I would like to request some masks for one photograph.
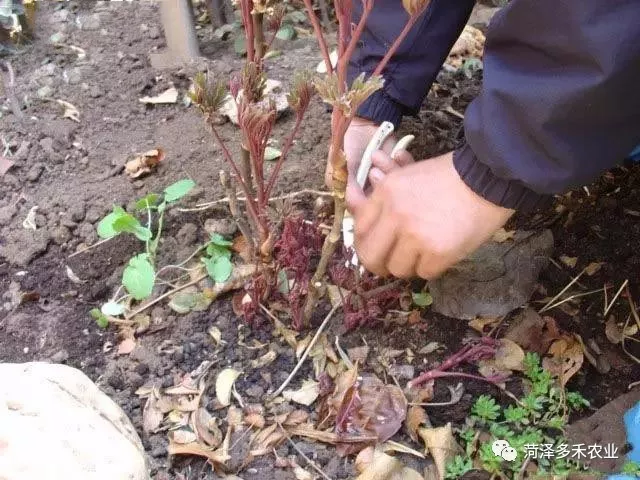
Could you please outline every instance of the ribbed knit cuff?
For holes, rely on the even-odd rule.
[[[529,212],[549,206],[553,200],[552,196],[539,194],[528,188],[519,181],[500,178],[494,175],[490,168],[479,161],[469,145],[465,144],[462,148],[455,151],[453,155],[454,166],[463,181],[476,193],[485,199],[497,205],[522,212]]]
[[[377,124],[387,121],[392,123],[397,130],[403,116],[405,108],[388,95],[383,90],[378,90],[371,95],[358,109],[358,116],[372,121]]]

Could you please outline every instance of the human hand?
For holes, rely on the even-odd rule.
[[[347,166],[350,180],[354,179],[363,154],[369,142],[377,130],[379,125],[369,120],[359,117],[355,117],[348,128],[344,140],[344,148],[347,161]],[[326,166],[325,175],[325,184],[331,189],[333,182],[333,170],[329,161]],[[383,146],[383,151],[390,153],[396,142],[396,138],[392,135],[388,137]]]
[[[374,182],[374,190],[369,198],[355,182],[349,182],[347,193],[347,207],[355,220],[355,246],[359,260],[366,269],[379,275],[391,274],[397,277],[406,278],[417,275],[426,279],[433,279],[474,251],[492,236],[513,215],[514,211],[496,205],[484,199],[471,190],[461,179],[454,167],[451,152],[442,156],[393,169]],[[377,163],[381,163],[377,153]]]

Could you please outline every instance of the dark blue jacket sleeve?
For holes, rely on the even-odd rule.
[[[430,5],[405,39],[383,73],[385,81],[383,89],[375,93],[359,108],[358,115],[380,123],[386,120],[398,125],[403,115],[414,114],[418,111],[431,85],[468,19],[476,0],[431,0]],[[400,33],[408,19],[408,15],[402,6],[401,0],[375,0],[374,8],[369,17],[359,45],[350,62],[348,75],[350,81],[362,72],[372,73],[390,46]],[[353,0],[354,10],[353,21],[356,25],[362,13],[362,1]]]
[[[635,0],[513,0],[490,23],[485,46],[483,86],[480,95],[467,107],[464,124],[467,144],[454,154],[454,163],[458,172],[469,187],[490,201],[509,208],[528,210],[538,206],[552,195],[586,184],[625,158],[640,141],[640,3]]]

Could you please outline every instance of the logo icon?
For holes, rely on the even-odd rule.
[[[492,450],[495,455],[502,458],[506,461],[510,462],[514,461],[517,457],[517,451],[513,448],[510,445],[506,440],[502,440],[498,439],[493,442],[492,446]]]

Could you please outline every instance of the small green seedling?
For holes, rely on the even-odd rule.
[[[577,392],[567,392],[549,372],[541,367],[540,357],[534,353],[527,353],[524,360],[524,373],[528,383],[527,393],[514,404],[504,408],[493,398],[487,395],[479,396],[472,407],[467,426],[460,431],[458,435],[464,449],[465,454],[456,456],[447,464],[446,479],[457,479],[477,467],[499,478],[512,479],[519,478],[527,460],[527,451],[534,446],[548,446],[554,449],[569,443],[565,438],[563,432],[568,420],[569,413],[589,406],[589,402]],[[534,460],[537,466],[537,475],[557,475],[563,477],[570,473],[586,471],[577,462],[557,456],[539,456]],[[495,440],[504,440],[518,453],[514,461],[506,461],[495,453],[492,447]]]
[[[105,303],[100,310],[90,312],[100,326],[108,324],[108,317],[116,317],[123,314],[126,309],[123,302],[128,296],[138,301],[147,298],[151,295],[156,282],[155,260],[163,227],[164,215],[167,209],[188,194],[195,185],[195,181],[188,179],[183,179],[167,187],[162,194],[151,193],[135,202],[135,210],[147,217],[144,225],[137,217],[120,206],[114,206],[112,211],[100,221],[97,227],[97,232],[100,238],[107,239],[123,234],[130,234],[145,244],[145,251],[134,255],[129,261],[123,273],[122,284],[127,293],[126,297]],[[154,214],[156,218],[154,223]]]
[[[412,292],[412,298],[413,304],[419,307],[425,307],[430,306],[433,302],[432,296],[427,292],[422,291],[420,292]]]
[[[212,279],[217,282],[225,282],[230,276],[234,267],[231,261],[231,252],[230,247],[233,243],[224,239],[221,235],[214,233],[206,247],[207,257],[201,258],[204,264],[207,272]]]

